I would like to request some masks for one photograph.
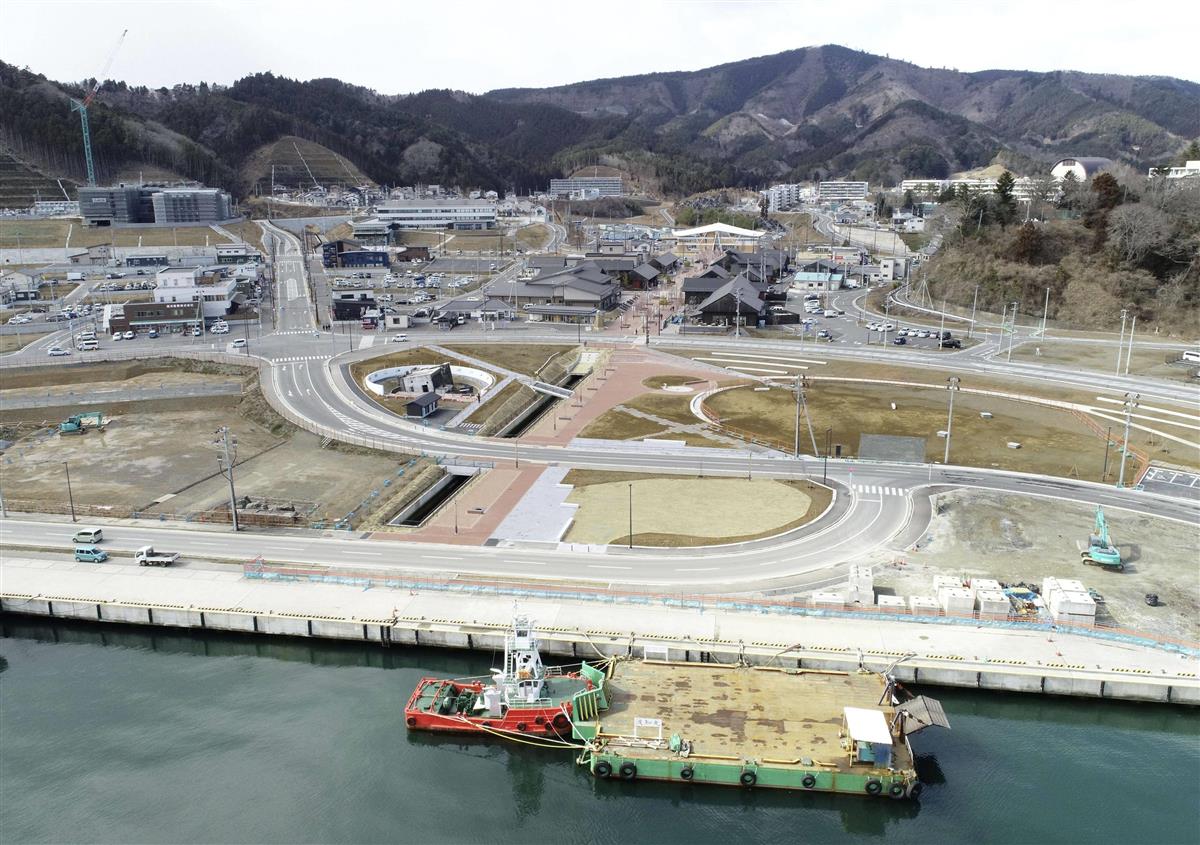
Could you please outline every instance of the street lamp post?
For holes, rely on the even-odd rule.
[[[829,454],[831,450],[831,428],[827,426],[826,435],[826,448],[824,452],[823,475],[823,484],[827,482],[827,471]]]
[[[1138,406],[1139,393],[1126,393],[1124,402],[1125,413],[1124,441],[1121,449],[1118,487],[1124,487],[1124,480],[1126,461],[1129,449],[1129,434],[1131,423],[1131,415],[1132,409]]]
[[[947,379],[949,395],[949,406],[945,448],[944,452],[943,465],[948,465],[952,430],[953,405],[954,395],[959,389],[960,378],[956,376],[952,376]]]
[[[633,549],[633,542],[632,495],[632,482],[628,486],[628,495],[629,507],[628,511],[629,523],[629,528],[628,545],[629,549]]]
[[[1012,302],[1013,313],[1010,326],[1009,345],[1006,362],[1010,363],[1011,361],[1012,351],[1015,339],[1016,329],[1016,320],[1017,316],[1018,302]]]
[[[974,291],[973,302],[970,321],[968,325],[968,339],[972,338],[973,327],[975,322],[977,303],[978,299],[979,285],[977,284]]]
[[[72,522],[77,522],[76,513],[73,498],[73,494],[70,477],[69,464],[67,461],[62,461],[65,470],[70,509]]]
[[[1127,316],[1128,312],[1127,309],[1121,309],[1121,315],[1122,323],[1120,336],[1118,345],[1117,366],[1114,374],[1120,376],[1122,355],[1124,344],[1124,335]]]

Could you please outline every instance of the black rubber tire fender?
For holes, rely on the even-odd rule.
[[[757,776],[755,772],[751,771],[745,771],[740,774],[739,780],[742,786],[749,788],[755,786],[757,782]]]
[[[687,781],[691,781],[694,777],[694,770],[692,766],[688,765],[683,767],[680,771],[680,779]]]
[[[637,766],[631,762],[625,762],[620,766],[619,771],[620,776],[623,780],[632,781],[636,779],[637,775]]]
[[[871,779],[866,782],[865,790],[869,795],[878,796],[882,791],[882,783],[876,779]]]
[[[806,774],[802,779],[801,784],[804,789],[813,789],[816,785],[816,777],[811,774]]]
[[[555,729],[562,731],[567,730],[570,726],[570,719],[565,714],[560,712],[553,717],[552,723]]]
[[[904,784],[898,781],[892,783],[888,791],[889,796],[894,799],[901,799],[905,797],[906,790]]]
[[[415,727],[417,723],[417,719],[412,716],[406,717],[406,723],[408,727]]]
[[[919,797],[923,790],[923,783],[916,781],[910,785],[908,792],[909,798],[915,799]]]
[[[520,722],[516,724],[516,729],[520,732],[526,732],[528,729],[528,725],[524,722]]]
[[[607,760],[600,760],[594,766],[593,771],[596,777],[601,778],[607,778],[611,776],[612,772],[612,766]]]

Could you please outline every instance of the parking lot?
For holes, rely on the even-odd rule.
[[[860,294],[856,291],[847,291],[836,294],[822,294],[819,300],[789,300],[785,310],[799,314],[799,324],[786,324],[770,330],[806,340],[839,344],[888,346],[899,351],[911,348],[927,351],[939,349],[939,329],[910,325],[899,319],[866,319],[854,308],[853,299]],[[944,330],[948,335],[948,350],[969,345],[956,326],[951,326]]]

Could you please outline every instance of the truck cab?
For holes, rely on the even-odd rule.
[[[104,550],[94,545],[77,545],[74,550],[74,559],[78,562],[89,562],[98,563],[106,561],[109,556]]]

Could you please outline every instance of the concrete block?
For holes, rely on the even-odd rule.
[[[316,637],[363,640],[363,627],[362,623],[347,621],[338,621],[314,619],[312,623],[312,635]]]
[[[976,594],[976,606],[981,616],[996,617],[1007,617],[1011,608],[1011,603],[1006,595],[1000,590],[979,590]]]
[[[258,630],[263,633],[290,636],[309,636],[308,619],[277,616],[259,616]]]
[[[1101,681],[1087,678],[1070,676],[1064,677],[1053,675],[1047,675],[1042,686],[1043,691],[1048,694],[1055,694],[1088,697],[1101,697]]]
[[[917,667],[916,682],[923,683],[940,684],[949,686],[972,687],[978,687],[978,673],[974,670],[938,667],[934,668],[921,667]]]
[[[100,618],[104,621],[143,624],[151,624],[153,614],[150,609],[143,607],[119,605],[100,605]]]
[[[1014,674],[998,671],[983,671],[978,674],[980,688],[1007,691],[1040,693],[1042,678],[1036,675]]]
[[[206,611],[204,615],[205,627],[217,630],[244,631],[255,631],[255,618],[252,614],[211,612]]]
[[[57,601],[52,600],[53,615],[62,618],[75,618],[93,621],[98,619],[96,603],[85,602]]]
[[[945,613],[960,615],[973,613],[975,604],[974,599],[970,591],[961,587],[944,587],[938,591],[938,604]]]
[[[1131,681],[1117,681],[1109,680],[1104,683],[1103,697],[1130,700],[1138,700],[1160,702],[1166,702],[1170,686],[1166,684]]]
[[[974,578],[970,580],[970,587],[977,595],[981,591],[992,591],[998,592],[1003,591],[998,581],[988,578]]]
[[[183,610],[175,609],[154,608],[152,612],[153,624],[169,627],[200,627],[200,612],[188,609]]]
[[[876,599],[876,604],[879,608],[890,612],[907,613],[908,609],[907,604],[904,598],[900,596],[888,595],[879,595]]]
[[[941,607],[936,597],[930,596],[910,596],[909,601],[910,610],[913,614],[938,615],[941,611]]]
[[[810,606],[814,607],[837,608],[841,608],[845,606],[845,598],[841,593],[831,592],[814,592],[810,599]]]
[[[943,575],[936,575],[933,580],[933,590],[934,594],[938,594],[942,589],[953,588],[962,588],[962,583],[961,579],[955,577]]]

